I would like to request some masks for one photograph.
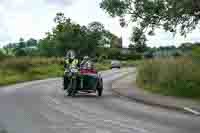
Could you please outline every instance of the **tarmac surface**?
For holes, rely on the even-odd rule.
[[[112,89],[112,85],[113,81],[128,74],[130,74],[135,70],[132,68],[127,68],[125,69],[117,69],[102,72],[102,76],[104,81],[104,91],[102,97],[98,97],[94,94],[82,94],[75,97],[64,97],[64,94],[62,90],[62,79],[60,78],[50,79],[38,81],[34,81],[0,88],[0,129],[5,129],[9,133],[200,133],[200,118],[195,116],[161,108],[147,105],[141,104],[113,94]]]

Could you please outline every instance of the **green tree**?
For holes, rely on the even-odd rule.
[[[101,33],[105,31],[104,25],[102,23],[95,21],[90,23],[89,22],[88,29],[92,32],[96,32]]]
[[[18,56],[33,56],[37,55],[46,56],[52,57],[50,56],[56,56],[60,57],[65,55],[67,50],[72,49],[73,49],[81,56],[85,55],[94,56],[100,55],[99,51],[101,51],[100,48],[104,48],[107,45],[111,45],[113,42],[113,38],[119,38],[113,34],[109,31],[105,29],[103,24],[99,22],[92,22],[86,26],[82,26],[73,22],[70,18],[66,18],[64,14],[65,13],[57,13],[54,19],[55,25],[51,32],[47,32],[44,38],[43,38],[39,40],[38,41],[32,38],[28,39],[30,40],[25,41],[21,38],[19,42],[15,43],[11,43],[5,46],[5,48],[9,51],[14,51],[15,55]]]
[[[118,17],[131,16],[131,21],[133,22],[137,22],[137,26],[139,30],[143,33],[138,35],[144,36],[144,33],[149,33],[149,35],[154,35],[154,32],[156,28],[162,28],[167,31],[169,31],[173,33],[175,33],[179,31],[181,35],[185,35],[196,28],[199,22],[200,18],[200,1],[198,0],[184,0],[180,2],[180,0],[102,0],[101,4],[100,2],[100,7],[103,9],[113,17],[120,16]],[[135,40],[133,41],[137,41],[139,40]]]
[[[13,56],[15,55],[14,50],[16,47],[16,43],[10,43],[6,45],[2,48],[5,50],[6,55]]]
[[[145,36],[143,31],[140,29],[136,27],[134,27],[133,32],[131,37],[131,41],[135,44],[131,44],[132,47],[134,47],[134,50],[139,53],[142,53],[146,51],[147,49],[146,40],[147,42],[146,36]]]
[[[64,24],[66,21],[67,20],[64,14],[65,13],[59,12],[55,15],[57,16],[54,18],[54,22],[58,24]]]
[[[0,49],[0,60],[4,58],[5,58],[6,55],[5,54],[3,51],[3,49]]]
[[[108,57],[111,59],[120,59],[121,55],[121,53],[120,49],[116,48],[110,48],[108,51]]]
[[[129,48],[132,53],[136,52],[135,46],[131,43],[130,45],[129,43]]]
[[[88,31],[89,43],[92,43],[89,45],[94,45],[94,47],[97,46],[104,45],[103,43],[102,45],[103,34],[104,36],[105,30],[103,24],[102,24],[99,22],[95,22],[97,21],[93,22],[92,22],[88,24]]]
[[[20,42],[15,45],[13,46],[15,46],[14,49],[15,56],[26,56],[27,54],[25,50],[26,46],[26,44],[23,38],[20,38],[19,41]]]
[[[46,37],[45,38],[40,40],[38,44],[39,52],[41,56],[49,56],[47,57],[55,56],[59,56],[58,51],[54,42],[55,42],[52,34],[50,33],[46,33]]]
[[[122,48],[122,38],[120,38],[114,35],[112,35],[111,38],[111,48]]]
[[[99,22],[95,22],[97,21],[89,23],[87,28],[88,28],[87,36],[88,50],[92,51],[94,52],[91,52],[90,56],[96,56],[97,52],[97,49],[100,47],[104,47],[104,46],[106,42],[106,34],[107,34],[103,24],[102,24]]]
[[[197,46],[193,48],[192,51],[192,56],[197,57],[199,58],[200,56],[200,46]]]
[[[46,37],[40,41],[39,45],[40,53],[47,56],[53,56],[52,54],[56,55],[57,56],[63,56],[68,49],[74,49],[77,53],[82,54],[87,53],[91,53],[91,50],[88,42],[91,35],[87,27],[85,26],[81,26],[78,24],[72,22],[71,19],[66,19],[66,18],[63,13],[57,13],[56,18],[55,16],[54,22],[56,23],[56,27],[54,28],[53,29],[52,33],[47,33]],[[92,45],[96,46],[94,41],[92,44]]]
[[[27,40],[26,45],[28,47],[37,47],[37,40],[33,39],[34,38],[29,38],[31,39]]]

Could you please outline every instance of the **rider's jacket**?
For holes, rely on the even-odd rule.
[[[75,59],[71,61],[69,60],[71,59],[66,59],[65,62],[65,67],[77,67],[79,62],[77,61],[79,60]]]

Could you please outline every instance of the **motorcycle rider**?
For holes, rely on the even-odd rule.
[[[79,66],[79,62],[77,58],[76,60],[76,55],[74,51],[73,50],[69,50],[66,55],[65,60],[64,66],[65,70],[67,70],[73,67],[78,67]],[[64,86],[66,87],[68,85],[65,85],[69,83],[69,81],[67,77],[65,77],[67,75],[64,75]],[[64,88],[64,90],[68,89],[66,88]]]
[[[87,66],[89,65],[87,65],[89,61],[89,57],[88,56],[84,56],[84,57],[80,65],[81,67],[81,69],[87,69]]]
[[[96,73],[98,72],[94,69],[94,65],[89,56],[85,56],[83,59],[83,60],[80,65],[81,66],[80,69],[81,67],[81,72],[84,73]]]
[[[74,51],[73,50],[69,50],[66,55],[65,63],[64,67],[66,68],[70,68],[71,66],[74,67],[72,66],[78,67],[78,63],[79,63],[78,59],[76,59],[76,55]]]

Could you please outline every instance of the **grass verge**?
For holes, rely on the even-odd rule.
[[[122,66],[125,67],[136,67],[140,65],[142,62],[143,64],[143,60],[128,60],[126,61],[121,61]]]
[[[164,95],[182,97],[196,99],[200,99],[200,64],[196,61],[190,58],[179,58],[175,59],[170,59],[150,60],[146,61],[140,65],[138,70],[137,77],[137,83],[139,87],[143,88],[148,91],[155,93],[158,93]]]
[[[63,59],[61,58],[38,58],[22,57],[20,58],[12,58],[1,60],[0,69],[0,86],[2,86],[22,82],[34,80],[47,79],[45,78],[59,77],[63,75],[64,68],[63,67]],[[98,71],[106,70],[110,68],[110,65],[107,63],[96,63],[95,66]]]

